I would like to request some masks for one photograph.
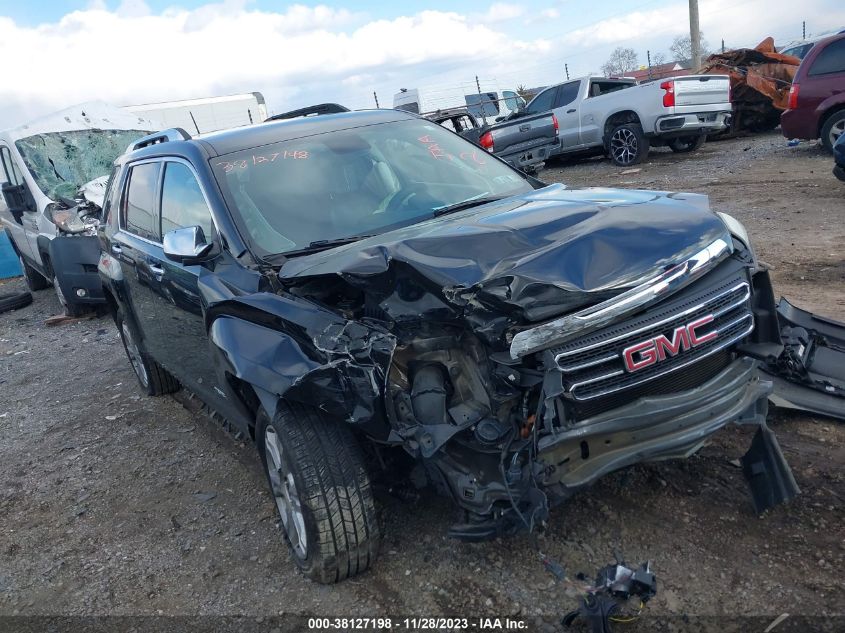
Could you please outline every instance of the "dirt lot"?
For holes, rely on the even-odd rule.
[[[565,588],[543,570],[528,539],[518,538],[482,544],[463,544],[444,537],[453,517],[449,502],[426,494],[414,501],[381,498],[384,540],[381,557],[371,573],[330,588],[303,580],[286,554],[254,447],[238,442],[202,414],[193,414],[172,398],[142,398],[113,326],[106,318],[52,328],[43,322],[59,308],[53,292],[43,291],[31,306],[0,318],[0,615],[244,614],[256,622],[283,613],[338,615],[430,615],[559,616],[576,604]],[[651,559],[660,588],[647,613],[671,616],[761,616],[759,630],[779,614],[844,614],[842,570],[845,566],[845,426],[833,420],[776,410],[770,417],[803,493],[797,499],[759,518],[754,515],[740,470],[731,463],[746,451],[750,433],[728,429],[690,461],[644,465],[616,473],[552,512],[550,525],[539,544],[571,573],[593,573],[619,549],[631,563]],[[696,154],[680,156],[656,149],[648,162],[629,174],[601,160],[552,165],[542,177],[574,186],[615,186],[709,193],[714,208],[734,214],[747,225],[762,259],[772,266],[777,291],[802,306],[841,320],[845,314],[845,186],[831,176],[832,160],[813,145],[789,147],[777,133],[709,144]],[[23,287],[16,279],[0,287],[0,293]]]

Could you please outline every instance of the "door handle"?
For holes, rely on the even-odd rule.
[[[113,254],[118,255],[122,254],[122,248],[117,244],[112,244],[111,246],[111,250]]]
[[[529,124],[524,124],[519,126],[519,131],[522,132],[526,132],[530,130],[531,129],[531,125]]]
[[[565,112],[570,113],[575,113],[576,111],[576,109],[569,109]]]
[[[156,265],[158,264],[150,263],[149,266],[150,271],[157,277],[159,277],[163,276],[164,272],[164,271],[163,267]]]

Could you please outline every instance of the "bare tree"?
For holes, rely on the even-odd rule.
[[[639,65],[637,53],[634,49],[621,47],[617,47],[611,54],[608,60],[601,68],[604,75],[609,77],[622,74],[637,69]]]
[[[667,63],[667,58],[664,52],[658,52],[651,56],[651,62],[652,66],[657,66]]]
[[[692,56],[692,48],[690,34],[675,37],[669,49],[673,60],[685,65],[690,65]],[[711,54],[709,47],[701,32],[701,58],[703,59]]]

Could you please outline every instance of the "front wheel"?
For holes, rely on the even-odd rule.
[[[611,159],[616,165],[624,167],[640,163],[645,159],[649,150],[649,141],[640,125],[636,123],[623,123],[615,127],[610,134],[608,144],[608,152]]]
[[[686,153],[698,150],[702,147],[706,139],[706,135],[695,135],[693,136],[686,136],[670,139],[667,144],[674,153]]]
[[[280,402],[275,418],[271,421],[265,412],[260,411],[256,433],[259,451],[281,522],[281,526],[294,561],[306,576],[321,583],[335,583],[365,571],[376,558],[379,541],[379,529],[371,487],[363,456],[354,434],[345,422],[330,419],[313,409],[297,404]]]
[[[88,313],[89,309],[84,306],[68,302],[62,290],[58,279],[54,276],[52,282],[58,299],[66,315],[70,317],[79,317]]]
[[[27,286],[30,291],[36,291],[45,289],[50,286],[50,282],[34,268],[27,263],[22,255],[18,256],[20,266]]]

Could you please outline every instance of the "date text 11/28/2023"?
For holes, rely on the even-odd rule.
[[[448,617],[337,617],[317,617],[308,619],[308,631],[360,630],[401,630],[416,631],[465,630],[499,631],[514,630],[527,630],[527,624],[524,620],[511,618],[482,617],[478,618]]]

